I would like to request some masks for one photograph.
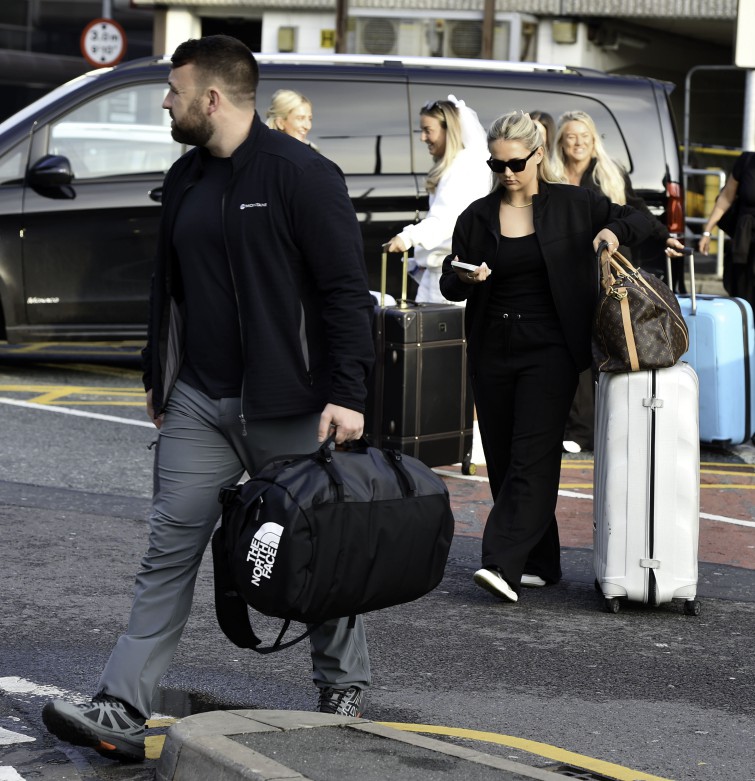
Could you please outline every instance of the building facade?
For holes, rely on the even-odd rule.
[[[675,83],[674,108],[681,128],[684,110],[685,80],[692,67],[732,64],[738,0],[4,0],[0,5],[0,81],[7,96],[0,117],[13,113],[41,93],[91,68],[81,54],[80,39],[86,23],[107,13],[124,28],[127,38],[126,59],[171,52],[180,41],[204,34],[226,32],[242,39],[255,51],[329,54],[335,51],[393,56],[463,57],[562,64],[650,76]],[[695,77],[695,91],[706,112],[699,111],[700,136],[735,147],[741,140],[744,77],[741,72],[712,71],[709,75],[704,69]]]

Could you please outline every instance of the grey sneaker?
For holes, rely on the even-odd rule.
[[[474,573],[473,579],[475,583],[495,596],[509,602],[518,602],[518,596],[498,571],[490,568],[482,568]]]
[[[75,705],[62,700],[54,700],[47,703],[42,710],[43,721],[48,731],[60,739],[75,745],[92,748],[105,757],[123,762],[142,762],[145,758],[145,718],[135,715],[133,710],[117,699],[104,694],[99,694],[89,703]]]
[[[353,686],[347,689],[336,689],[332,687],[326,687],[320,688],[318,703],[318,708],[319,712],[354,717],[361,717],[363,710],[362,704],[364,695],[363,690]]]

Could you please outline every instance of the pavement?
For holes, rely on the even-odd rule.
[[[199,714],[183,718],[168,731],[156,773],[156,781],[353,781],[385,781],[390,778],[405,781],[436,781],[440,778],[461,779],[465,781],[524,781],[529,778],[544,781],[562,781],[565,776],[417,734],[405,732],[370,720],[310,712],[266,710],[230,710]]]

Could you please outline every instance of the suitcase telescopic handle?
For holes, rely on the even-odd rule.
[[[690,260],[690,281],[691,299],[690,316],[696,315],[695,271],[694,250],[689,247],[685,247],[681,252],[683,253],[682,262],[682,273],[684,273],[684,256],[689,256]],[[673,283],[671,261],[671,257],[666,254],[666,273],[669,286],[673,290]]]
[[[408,249],[402,252],[402,270],[401,297],[399,303],[400,308],[408,308],[407,296],[408,280]],[[381,268],[380,306],[385,307],[385,299],[387,284],[387,274],[388,252],[385,245],[382,245]]]

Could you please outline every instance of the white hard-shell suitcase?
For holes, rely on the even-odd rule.
[[[627,373],[601,373],[597,389],[594,488],[594,560],[596,583],[605,598],[606,610],[618,612],[621,598],[657,606],[675,599],[685,600],[685,612],[694,615],[700,613],[700,603],[696,599],[698,572],[699,493],[699,468],[698,381],[694,370],[687,363],[680,362],[671,368]]]

